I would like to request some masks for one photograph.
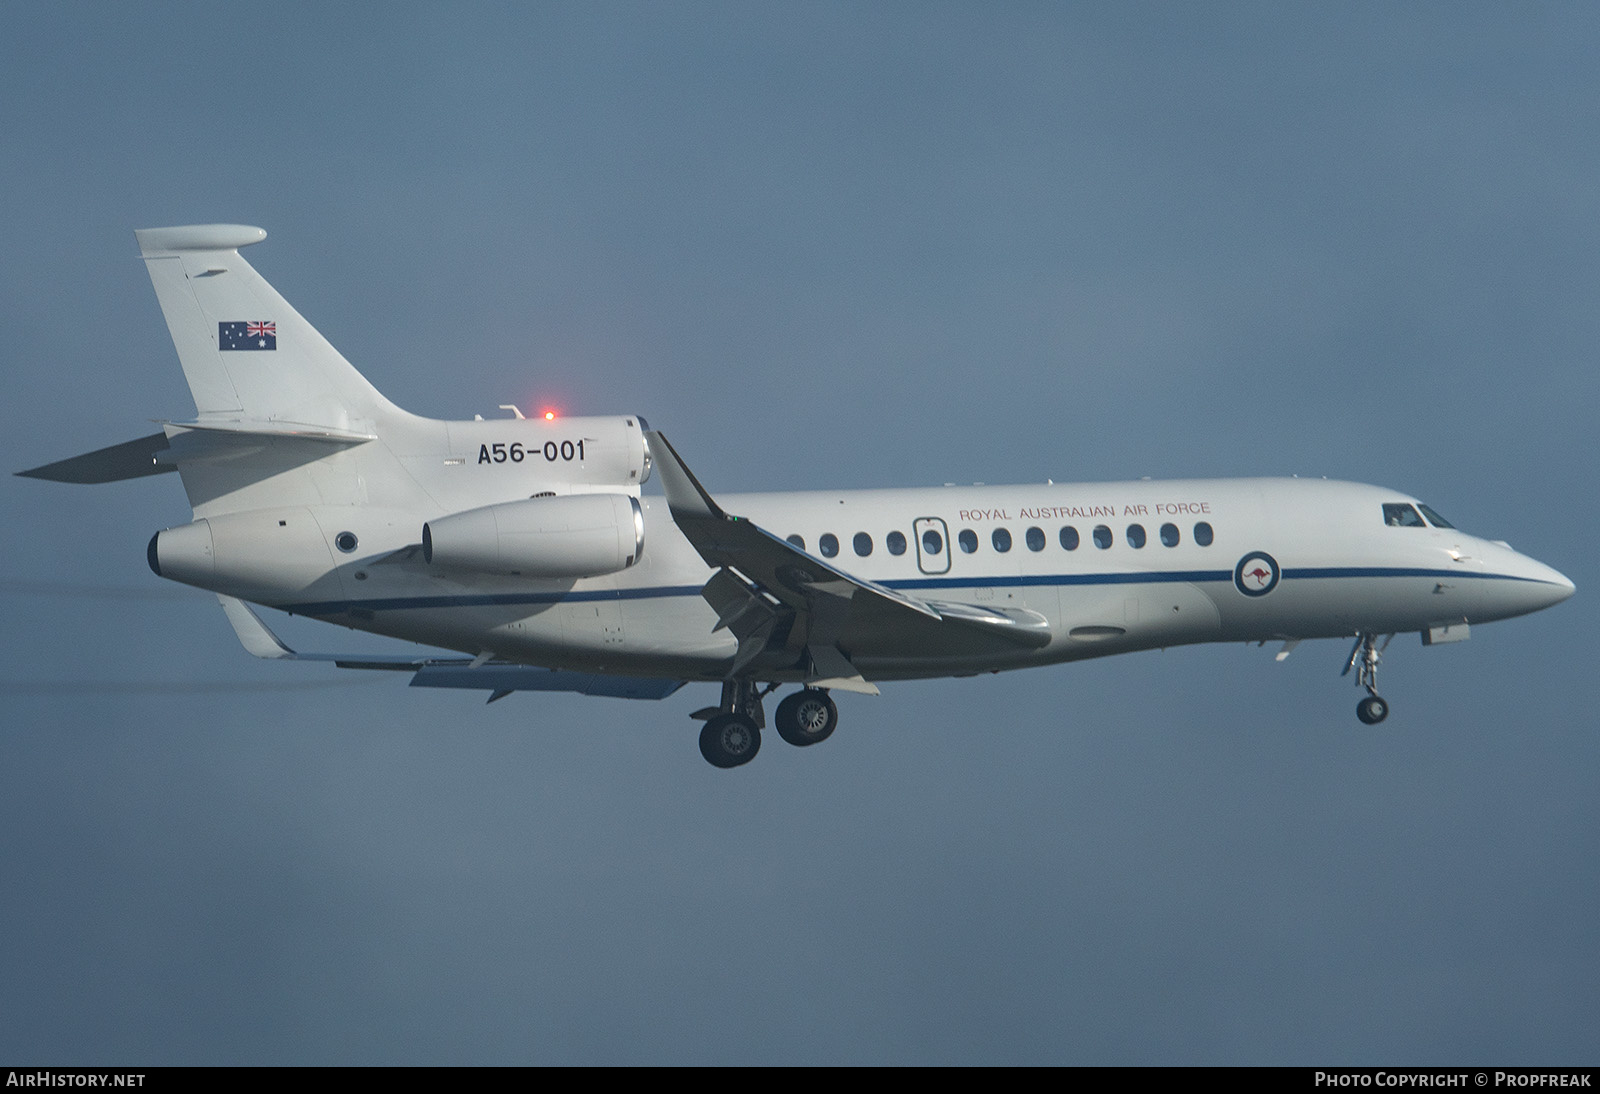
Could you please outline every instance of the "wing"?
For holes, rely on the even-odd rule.
[[[561,691],[596,696],[641,699],[661,699],[681,688],[683,680],[625,677],[547,669],[497,660],[486,654],[474,659],[453,658],[297,653],[272,632],[249,605],[236,598],[217,593],[224,611],[246,651],[259,658],[332,662],[340,668],[413,672],[409,686],[490,690],[489,703],[517,691]]]
[[[979,656],[986,652],[1043,647],[1051,638],[1048,621],[1039,613],[919,599],[836,568],[746,519],[726,513],[711,497],[661,433],[646,433],[674,521],[708,565],[719,568],[701,592],[719,615],[718,628],[728,627],[740,641],[732,672],[733,676],[757,676],[761,670],[800,671],[803,681],[816,686],[877,693],[853,663],[857,660],[922,656],[948,658]]]

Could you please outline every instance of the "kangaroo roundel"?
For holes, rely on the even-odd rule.
[[[1256,551],[1245,555],[1234,569],[1233,579],[1238,590],[1246,596],[1259,597],[1270,593],[1279,582],[1281,571],[1275,559],[1265,552]]]

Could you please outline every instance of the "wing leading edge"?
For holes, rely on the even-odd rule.
[[[934,651],[951,657],[1000,649],[1039,648],[1051,641],[1048,621],[1039,613],[924,600],[850,574],[810,554],[744,518],[726,513],[704,488],[660,432],[646,432],[674,522],[706,562],[718,570],[702,589],[702,595],[718,613],[717,629],[728,628],[740,641],[730,675],[757,676],[762,668],[803,672],[803,682],[818,687],[878,693],[855,666],[857,659],[896,658]]]

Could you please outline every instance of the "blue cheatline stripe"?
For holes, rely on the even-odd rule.
[[[281,610],[307,616],[339,615],[353,610],[388,611],[467,607],[486,607],[635,600],[685,596],[699,597],[701,585],[674,585],[599,591],[438,595],[313,602],[279,605]],[[1232,582],[1232,570],[1197,570],[1138,573],[1060,574],[1026,576],[991,576],[919,578],[878,582],[886,587],[907,591],[979,587],[993,588]],[[1550,584],[1540,579],[1514,575],[1461,572],[1441,569],[1394,567],[1327,567],[1284,569],[1284,580],[1386,577],[1468,578]]]
[[[1444,569],[1391,567],[1326,567],[1285,569],[1283,575],[1286,579],[1303,578],[1390,577],[1428,577],[1481,579],[1523,582],[1537,584],[1556,584],[1542,579],[1508,574],[1465,572]]]

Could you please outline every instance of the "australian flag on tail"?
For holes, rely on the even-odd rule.
[[[249,322],[218,322],[218,349],[224,351],[255,351],[276,349],[276,322],[267,321]]]

